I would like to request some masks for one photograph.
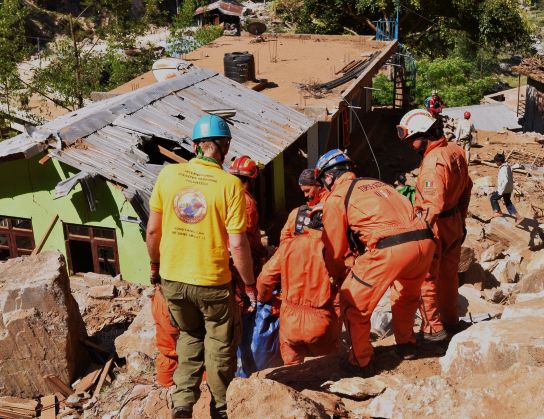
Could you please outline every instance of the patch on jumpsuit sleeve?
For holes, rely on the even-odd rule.
[[[423,195],[429,196],[430,195],[432,196],[436,194],[436,191],[435,182],[431,180],[427,181],[424,181],[423,188]]]

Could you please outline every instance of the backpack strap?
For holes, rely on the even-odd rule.
[[[347,232],[347,238],[349,245],[350,249],[355,253],[359,254],[359,255],[364,253],[367,247],[361,241],[356,233],[352,231],[348,225]],[[344,204],[346,212],[346,218],[347,216],[347,211],[349,206],[349,202],[355,186],[357,182],[358,182],[364,178],[357,178],[353,179],[349,187],[344,200]]]

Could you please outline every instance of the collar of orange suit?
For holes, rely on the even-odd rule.
[[[434,149],[442,146],[446,146],[447,142],[447,141],[445,137],[441,137],[441,138],[435,141],[431,141],[427,147],[426,152],[425,150],[424,156],[426,156]]]
[[[349,171],[344,173],[341,176],[336,179],[332,187],[332,191],[334,191],[338,186],[339,185],[352,180],[356,178],[356,176],[354,172]]]

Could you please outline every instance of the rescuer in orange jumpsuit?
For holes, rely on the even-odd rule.
[[[316,170],[325,187],[332,191],[324,204],[323,223],[324,257],[328,270],[335,280],[343,281],[340,292],[340,300],[344,323],[351,342],[346,367],[362,376],[373,375],[371,360],[374,351],[369,341],[371,314],[386,290],[391,286],[391,302],[393,318],[393,329],[397,345],[396,352],[406,360],[415,357],[414,316],[419,304],[421,284],[429,268],[435,248],[432,233],[424,223],[415,217],[411,204],[391,186],[374,179],[353,179],[352,162],[341,150],[331,150],[319,159]],[[356,258],[349,274],[346,268],[346,256],[351,251]]]
[[[320,356],[335,352],[338,347],[339,334],[337,317],[333,305],[335,292],[323,259],[321,209],[312,210],[307,206],[302,206],[297,211],[298,227],[292,238],[281,243],[276,253],[265,265],[257,281],[258,299],[263,302],[268,302],[272,297],[272,293],[281,279],[281,286],[283,299],[280,311],[280,321],[279,332],[281,357],[286,365],[302,363],[307,356]]]
[[[156,367],[156,380],[159,385],[166,387],[174,385],[173,376],[178,364],[178,356],[176,352],[176,344],[179,333],[179,329],[172,324],[169,314],[166,300],[160,290],[160,285],[155,285],[155,292],[152,298],[152,315],[154,319],[156,328],[156,343],[159,353],[155,361]]]
[[[239,178],[242,182],[244,189],[246,205],[246,213],[247,221],[246,233],[250,246],[253,262],[253,268],[255,277],[257,277],[261,270],[264,262],[268,256],[268,252],[261,240],[261,234],[259,224],[259,215],[256,201],[251,192],[255,180],[260,172],[256,162],[249,157],[244,155],[233,159],[228,171]],[[233,272],[236,285],[236,299],[244,312],[249,306],[249,300],[241,298],[244,294],[243,290],[244,284],[237,272]]]
[[[465,221],[467,215],[472,186],[464,150],[456,144],[447,141],[443,135],[440,123],[424,110],[418,109],[408,112],[402,119],[398,127],[399,138],[408,141],[414,150],[420,152],[423,156],[417,181],[414,209],[432,228],[437,239],[437,250],[429,272],[422,286],[422,299],[421,310],[423,321],[422,328],[424,341],[439,342],[447,339],[447,331],[454,333],[458,332],[459,322],[457,307],[459,282],[458,277],[458,268],[462,243],[466,234]]]
[[[298,183],[300,188],[303,193],[308,206],[313,207],[325,200],[329,193],[315,178],[315,169],[304,169],[300,174]],[[296,219],[296,215],[298,211],[298,208],[294,208],[289,215],[285,224],[280,233],[280,244],[284,239],[292,237],[295,230]]]

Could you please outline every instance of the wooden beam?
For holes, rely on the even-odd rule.
[[[47,154],[41,158],[38,162],[40,165],[44,165],[47,161],[51,159],[51,156],[48,154]]]
[[[105,381],[113,362],[113,357],[111,357],[106,363],[103,369],[102,370],[99,380],[93,393],[93,396],[98,396],[103,385]]]
[[[185,163],[188,161],[171,151],[159,145],[158,148],[160,153],[165,156],[176,162],[181,163]]]
[[[56,214],[55,214],[49,225],[32,252],[31,255],[35,255],[39,253],[43,247],[43,246],[54,226],[58,220],[60,215]]]
[[[56,419],[56,398],[54,394],[53,394],[40,398],[41,408],[40,419]]]
[[[49,375],[44,377],[53,389],[58,391],[65,397],[67,397],[73,394],[73,389],[70,387],[56,376],[54,375]]]

